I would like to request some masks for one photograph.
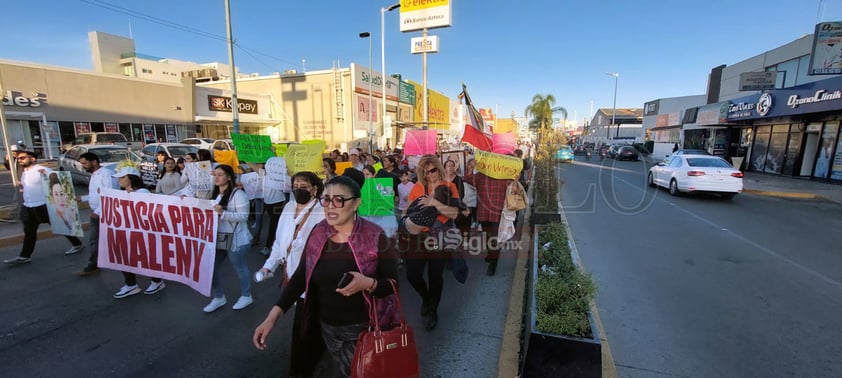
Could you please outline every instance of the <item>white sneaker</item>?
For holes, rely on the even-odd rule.
[[[235,310],[239,310],[244,308],[252,304],[253,300],[251,296],[241,296],[238,300],[233,306],[232,309]]]
[[[213,298],[211,302],[206,306],[202,309],[206,313],[210,313],[215,311],[226,304],[227,302],[225,296],[218,298]]]
[[[153,280],[145,291],[144,293],[147,295],[151,295],[156,293],[162,290],[166,287],[164,281],[154,282]]]
[[[141,290],[138,285],[124,285],[118,292],[113,295],[113,297],[119,299],[138,294],[142,291]]]
[[[73,246],[64,253],[66,255],[70,255],[75,254],[83,250],[84,246],[85,245],[79,245],[77,246]]]

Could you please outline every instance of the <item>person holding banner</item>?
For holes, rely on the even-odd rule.
[[[228,255],[240,282],[241,295],[231,309],[240,310],[253,303],[250,286],[249,270],[246,260],[246,253],[250,247],[251,237],[247,224],[249,213],[249,202],[245,192],[236,188],[236,176],[232,167],[225,165],[218,165],[213,172],[215,185],[211,196],[216,199],[217,203],[214,207],[214,211],[219,214],[218,233],[231,233],[233,238],[230,251],[216,249],[212,282],[212,301],[202,309],[205,313],[212,313],[227,303],[221,281],[221,264]]]
[[[89,229],[89,246],[90,256],[87,264],[78,274],[82,276],[88,276],[96,273],[100,270],[97,265],[100,224],[100,216],[102,216],[102,209],[100,193],[103,188],[114,189],[118,188],[117,181],[111,176],[115,173],[111,168],[100,165],[100,160],[99,156],[91,152],[87,152],[79,156],[78,161],[86,172],[90,173],[88,196],[79,196],[78,200],[84,202],[88,202],[90,208]]]
[[[443,289],[443,271],[448,260],[441,250],[429,250],[426,241],[431,234],[423,232],[417,235],[408,234],[409,248],[405,261],[406,265],[407,278],[413,288],[422,297],[422,305],[421,312],[424,328],[429,331],[435,328],[437,324],[437,309]],[[433,194],[438,186],[447,186],[450,190],[453,199],[460,200],[458,190],[454,184],[443,179],[444,169],[439,158],[434,155],[423,155],[419,161],[416,171],[418,181],[411,190],[407,200],[411,203],[420,197],[427,197],[422,206],[427,207],[435,207],[438,213],[438,222],[452,226],[452,220],[458,216],[458,207],[443,203],[435,199]],[[427,269],[427,277],[429,282],[425,282],[423,276],[425,265]]]
[[[292,194],[295,200],[287,203],[280,217],[276,232],[277,237],[272,247],[270,255],[259,272],[266,276],[271,272],[275,272],[279,265],[282,270],[282,285],[286,286],[289,280],[298,268],[304,248],[313,228],[325,219],[324,210],[318,199],[322,195],[324,185],[322,181],[315,173],[304,171],[296,173],[292,178],[293,186]],[[300,332],[303,319],[304,294],[296,300],[296,306],[293,323],[290,359],[290,376],[310,376],[320,357],[325,347],[321,337],[308,337]]]
[[[16,265],[29,263],[37,241],[38,226],[42,223],[50,223],[47,207],[47,195],[43,183],[43,178],[53,173],[52,169],[37,164],[37,154],[31,150],[18,151],[16,158],[17,165],[23,169],[20,182],[23,194],[23,201],[20,211],[20,218],[23,225],[24,237],[19,256],[4,260],[5,264]],[[83,249],[83,242],[75,236],[64,236],[71,242],[72,247],[64,253],[67,255],[77,253]]]
[[[255,330],[252,340],[257,349],[264,350],[267,344],[267,338],[278,319],[292,307],[302,294],[306,294],[302,309],[304,316],[302,330],[307,337],[320,333],[325,343],[326,349],[338,367],[341,376],[349,376],[358,335],[369,327],[370,297],[385,298],[395,293],[389,280],[397,280],[398,255],[381,228],[357,215],[361,193],[359,185],[348,177],[337,177],[327,183],[324,194],[318,199],[325,212],[325,220],[317,224],[312,231],[305,247],[302,259],[286,287],[266,318]],[[376,309],[384,324],[393,324],[396,314],[392,297],[376,302]]]
[[[184,186],[181,179],[182,173],[175,160],[171,156],[164,159],[163,167],[158,176],[155,194],[176,195],[182,190]]]
[[[119,186],[127,192],[146,193],[150,193],[142,181],[140,172],[135,168],[131,166],[125,166],[116,173],[111,176],[117,178]],[[141,290],[138,285],[136,274],[128,272],[122,272],[125,285],[117,292],[112,296],[117,299],[120,299],[139,294]],[[144,294],[151,295],[163,290],[166,286],[162,279],[158,278],[151,278],[150,286],[145,290]]]

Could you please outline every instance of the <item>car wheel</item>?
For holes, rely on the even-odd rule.
[[[736,193],[722,193],[721,196],[723,200],[732,200],[736,195]]]
[[[677,181],[673,178],[670,182],[669,191],[671,195],[675,196],[679,196],[682,194],[679,190],[677,185]]]
[[[650,171],[648,174],[647,182],[649,186],[654,187],[656,186],[654,182],[654,178],[652,173]]]

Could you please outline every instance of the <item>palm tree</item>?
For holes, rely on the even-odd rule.
[[[536,94],[532,100],[532,104],[525,109],[525,113],[533,117],[529,122],[529,127],[533,129],[538,128],[542,129],[547,128],[552,124],[553,115],[556,113],[561,113],[564,119],[567,120],[567,110],[563,107],[555,107],[556,100],[554,96],[550,94],[543,96],[540,94]]]

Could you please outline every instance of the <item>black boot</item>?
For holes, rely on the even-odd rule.
[[[437,309],[438,303],[432,300],[427,300],[428,304],[426,313],[422,315],[423,323],[425,330],[430,331],[436,327],[437,323]]]
[[[494,260],[489,261],[486,274],[489,276],[491,276],[495,275],[498,261],[497,259],[492,259]]]

